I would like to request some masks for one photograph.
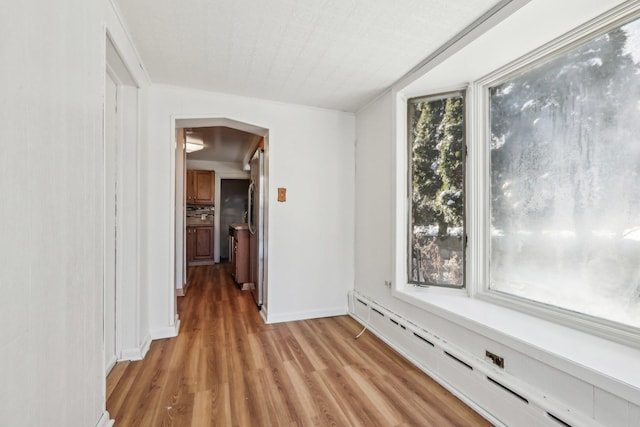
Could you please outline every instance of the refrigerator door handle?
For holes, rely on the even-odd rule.
[[[247,214],[248,227],[251,234],[255,234],[257,230],[257,228],[252,228],[252,220],[253,214],[252,205],[253,193],[255,189],[255,182],[252,180],[248,188],[248,216]]]

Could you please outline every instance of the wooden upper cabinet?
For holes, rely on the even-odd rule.
[[[186,198],[187,204],[203,204],[210,205],[214,204],[215,175],[214,171],[196,170],[188,170],[186,176],[187,185]]]

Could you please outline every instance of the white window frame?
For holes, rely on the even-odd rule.
[[[395,205],[393,221],[395,225],[394,248],[394,275],[395,283],[391,290],[393,296],[406,302],[444,314],[440,307],[447,305],[452,298],[477,299],[531,315],[544,320],[634,347],[640,347],[640,328],[582,314],[495,291],[489,289],[490,206],[489,147],[488,141],[489,99],[489,89],[515,72],[531,69],[536,62],[573,47],[585,40],[640,17],[640,4],[636,3],[629,6],[619,8],[598,17],[485,76],[470,83],[465,90],[458,85],[424,93],[408,93],[399,88],[392,91],[395,106],[393,119],[395,126]],[[465,114],[467,151],[466,178],[465,227],[469,242],[466,249],[465,287],[460,289],[441,287],[417,288],[408,282],[408,241],[407,224],[410,192],[408,154],[407,101],[412,98],[454,91],[465,91],[466,110]]]
[[[452,289],[464,289],[467,285],[466,261],[467,253],[466,241],[467,227],[466,195],[467,191],[467,162],[465,157],[463,167],[464,181],[462,191],[465,198],[464,202],[462,247],[463,249],[463,276],[461,285],[447,284],[440,284],[424,282],[411,282],[410,285],[417,287],[434,287]],[[406,107],[404,113],[408,119],[408,114],[409,102],[413,100],[419,99],[423,101],[431,101],[447,99],[459,96],[462,98],[464,105],[464,115],[463,122],[465,127],[464,132],[464,143],[463,156],[467,157],[467,133],[468,129],[467,120],[467,115],[469,111],[467,104],[467,98],[468,92],[466,87],[456,89],[417,97],[406,98],[405,103]],[[407,250],[407,273],[406,278],[409,282],[409,273],[408,269],[411,264],[408,254],[411,249],[411,245],[412,225],[411,221],[412,199],[412,187],[411,183],[413,179],[410,166],[412,165],[412,142],[408,140],[408,133],[405,135],[406,143],[406,148],[405,155],[407,158],[407,200],[408,206],[406,216]],[[409,120],[407,121],[407,132],[408,132]]]

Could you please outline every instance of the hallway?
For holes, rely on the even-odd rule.
[[[240,291],[231,280],[228,263],[188,268],[190,285],[186,296],[177,299],[182,330],[177,338],[154,341],[144,361],[118,363],[107,379],[107,408],[117,427],[134,426],[308,426],[315,425],[354,426],[465,426],[490,425],[485,420],[367,331],[358,341],[353,339],[362,327],[348,316],[265,325],[249,293]]]

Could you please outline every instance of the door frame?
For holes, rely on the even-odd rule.
[[[185,188],[186,155],[183,149],[179,149],[176,134],[177,128],[208,127],[223,126],[258,135],[264,138],[265,170],[264,237],[264,277],[263,281],[265,302],[261,312],[262,317],[266,320],[268,279],[268,218],[269,206],[268,202],[269,166],[269,129],[260,126],[226,117],[203,115],[172,115],[170,119],[170,133],[173,137],[171,147],[170,182],[174,183],[171,187],[171,215],[170,222],[173,226],[170,231],[170,259],[175,261],[170,265],[170,276],[168,293],[170,306],[169,313],[170,313],[169,324],[174,326],[178,332],[180,322],[177,311],[177,290],[182,288],[183,282],[178,288],[178,281],[186,280],[185,250],[184,241],[178,247],[178,231],[184,228],[184,219],[180,213],[185,209],[184,200],[178,200],[176,196],[176,188]],[[216,182],[215,199],[216,213],[214,217],[214,226],[218,231],[214,230],[218,247],[220,243],[220,220],[217,210],[220,204],[220,180],[230,178],[241,178],[239,174],[220,174],[216,173],[215,178]],[[219,251],[215,255],[219,263]],[[259,141],[257,141],[254,148],[258,147]],[[180,169],[183,173],[175,173]],[[247,161],[251,156],[247,155]]]
[[[140,339],[139,298],[139,216],[138,198],[139,190],[139,134],[140,130],[139,97],[140,86],[126,65],[109,31],[105,28],[105,82],[108,75],[116,85],[116,133],[115,137],[116,149],[115,165],[104,165],[105,171],[114,167],[117,178],[116,193],[117,205],[115,255],[115,305],[114,309],[115,333],[115,351],[116,361],[127,360],[139,360],[144,356],[146,344]],[[106,301],[103,302],[103,350],[105,345],[106,311]],[[105,296],[106,286],[103,282],[103,299]],[[106,111],[103,111],[103,120],[106,120]],[[103,244],[106,250],[106,240]]]

